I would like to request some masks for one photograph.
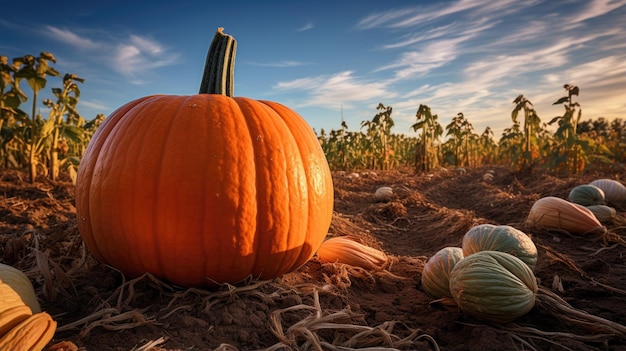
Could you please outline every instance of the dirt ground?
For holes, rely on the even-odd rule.
[[[387,350],[626,350],[626,244],[626,228],[621,221],[605,223],[610,233],[602,238],[541,230],[529,227],[524,221],[534,201],[545,196],[566,197],[574,186],[602,178],[626,180],[626,169],[608,168],[566,178],[537,171],[531,174],[516,174],[504,167],[494,167],[494,180],[482,181],[488,169],[442,170],[417,176],[409,171],[363,172],[357,179],[334,173],[335,212],[328,236],[350,235],[387,253],[392,261],[385,270],[374,271],[338,264],[323,264],[314,258],[298,270],[273,281],[252,281],[239,285],[227,285],[211,290],[178,288],[147,275],[130,281],[113,269],[95,262],[83,245],[76,225],[72,183],[66,180],[53,183],[42,178],[32,186],[24,173],[0,170],[0,262],[20,267],[31,278],[43,307],[59,324],[52,344],[69,340],[81,350],[350,350],[358,349]],[[540,253],[535,273],[541,288],[535,306],[529,313],[510,323],[497,325],[480,321],[452,306],[441,306],[425,294],[420,285],[421,271],[427,259],[444,246],[460,246],[463,235],[473,226],[483,223],[512,225],[531,236]],[[374,202],[373,193],[380,186],[391,186],[395,192],[390,202]]]

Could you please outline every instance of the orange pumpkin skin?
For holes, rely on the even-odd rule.
[[[271,279],[298,268],[310,259],[326,237],[333,211],[333,187],[329,167],[315,134],[301,116],[281,104],[216,94],[199,94],[190,96],[159,95],[144,97],[128,103],[111,114],[95,133],[81,162],[75,189],[78,228],[85,243],[94,257],[130,276],[138,276],[147,272],[181,286],[211,286],[223,283],[236,283],[247,278]]]

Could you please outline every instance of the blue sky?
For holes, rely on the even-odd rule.
[[[351,130],[359,130],[361,121],[372,119],[379,103],[393,107],[394,132],[415,135],[410,128],[420,104],[428,104],[444,126],[461,111],[479,134],[488,126],[492,128],[498,141],[503,129],[511,126],[512,102],[519,93],[530,99],[543,122],[563,113],[563,107],[551,104],[566,94],[563,84],[579,85],[583,119],[626,117],[626,0],[456,0],[408,1],[400,0],[236,1],[110,1],[95,1],[13,2],[3,5],[0,14],[0,54],[11,58],[48,51],[57,57],[56,69],[63,73],[74,73],[87,80],[80,86],[82,94],[77,109],[88,120],[100,113],[108,114],[128,101],[151,94],[191,95],[197,93],[208,48],[217,28],[221,27],[238,41],[235,71],[235,95],[280,102],[299,112],[315,130],[339,129],[342,116]],[[60,86],[60,80],[51,78],[46,89]]]

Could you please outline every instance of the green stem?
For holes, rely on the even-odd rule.
[[[223,28],[218,28],[212,42],[207,55],[203,76],[198,94],[216,94],[234,97],[234,66],[237,42],[232,36],[223,33]]]
[[[37,164],[35,148],[36,146],[36,142],[35,129],[36,119],[35,115],[36,111],[36,104],[38,92],[37,89],[34,89],[33,94],[33,104],[31,117],[32,121],[31,126],[31,139],[29,157],[29,168],[30,182],[33,183],[35,182],[37,172],[36,169]]]
[[[58,147],[58,143],[60,136],[60,127],[62,127],[62,117],[65,112],[65,105],[63,105],[62,109],[55,114],[56,106],[49,118],[55,118],[55,123],[52,140],[50,151],[50,171],[49,175],[50,179],[54,181],[57,180],[59,172]],[[63,98],[65,99],[67,94],[64,94]]]

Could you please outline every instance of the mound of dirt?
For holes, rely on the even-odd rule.
[[[82,350],[348,350],[376,347],[381,350],[626,350],[626,266],[624,258],[626,228],[621,221],[605,223],[610,233],[603,237],[579,236],[536,229],[526,225],[525,219],[534,201],[545,196],[565,197],[573,187],[600,178],[619,179],[623,174],[609,169],[566,178],[543,173],[517,174],[504,167],[467,169],[463,172],[441,169],[429,174],[416,175],[409,171],[368,172],[357,178],[334,174],[335,211],[328,236],[348,235],[366,244],[384,251],[391,259],[386,268],[375,271],[339,264],[323,264],[314,258],[298,270],[271,281],[249,281],[212,289],[182,289],[147,275],[130,280],[114,269],[96,262],[83,245],[76,224],[72,183],[67,180],[52,182],[42,179],[31,185],[24,174],[13,171],[0,171],[0,262],[22,269],[33,282],[42,305],[59,323],[53,343],[69,341]],[[540,286],[535,307],[526,315],[510,323],[498,325],[478,320],[452,305],[438,303],[424,293],[420,286],[421,272],[427,259],[444,246],[460,246],[463,235],[473,226],[482,223],[511,225],[530,235],[539,250],[539,258],[535,273]],[[388,202],[376,202],[372,194],[381,186],[392,187],[394,194]],[[493,170],[493,179],[483,176],[489,170]]]

